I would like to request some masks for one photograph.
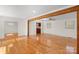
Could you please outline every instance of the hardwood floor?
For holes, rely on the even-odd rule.
[[[67,54],[76,53],[77,48],[77,44],[76,39],[69,38],[58,36],[46,34],[41,34],[43,35],[36,36],[32,36],[28,37],[24,36],[13,38],[12,38],[8,40],[4,39],[0,41],[0,47],[6,47],[6,49],[3,49],[7,51],[4,53],[11,54]]]

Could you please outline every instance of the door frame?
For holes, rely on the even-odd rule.
[[[37,34],[37,24],[39,23],[40,25],[40,27],[41,27],[41,22],[40,22],[36,22],[36,36]],[[40,28],[40,35],[41,33],[41,28]]]

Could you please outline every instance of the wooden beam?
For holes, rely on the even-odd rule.
[[[77,12],[77,52],[79,55],[79,9]]]
[[[27,35],[29,38],[29,19],[28,21],[28,25],[27,23],[28,27],[28,29],[27,27],[28,31]]]
[[[75,7],[71,7],[66,9],[61,10],[51,13],[44,15],[34,18],[30,19],[30,21],[37,20],[39,20],[45,18],[56,16],[64,14],[73,12],[79,10],[79,6],[73,6]]]

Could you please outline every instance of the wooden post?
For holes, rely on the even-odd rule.
[[[77,12],[77,54],[79,54],[79,9]]]
[[[29,23],[30,21],[28,19],[28,38],[29,36]]]

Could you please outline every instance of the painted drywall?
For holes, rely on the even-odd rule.
[[[36,22],[35,21],[31,21],[29,24],[29,35],[36,35]]]
[[[26,35],[27,37],[27,27],[28,25],[27,20],[20,20],[18,23],[18,28],[19,36]]]
[[[52,17],[51,18],[55,20],[48,21],[49,18],[42,19],[39,21],[34,21],[30,23],[30,35],[36,35],[36,22],[41,22],[42,26],[41,25],[42,33],[43,33],[55,35],[67,37],[77,38],[77,25],[76,12],[72,12],[74,13],[70,13],[58,16]],[[67,29],[65,23],[65,22],[69,20],[74,22],[74,29]],[[48,22],[49,23],[51,23],[51,26],[47,27]]]
[[[29,18],[36,17],[43,14],[43,15],[50,12],[50,13],[53,12],[57,11],[58,10],[68,8],[74,6],[72,5],[73,6],[69,5],[0,5],[0,15],[3,16],[16,17],[24,19],[28,18],[27,19]],[[35,11],[35,13],[32,12]],[[38,11],[39,11],[39,12],[38,13]]]
[[[18,33],[18,23],[16,22],[6,21],[4,24],[4,30],[5,34],[10,33]]]
[[[76,12],[72,13],[67,14],[54,17],[51,18],[56,20],[48,21],[43,21],[43,33],[45,33],[49,34],[62,36],[67,37],[77,38],[77,25]],[[74,29],[70,29],[66,28],[66,21],[73,21],[74,25]],[[48,28],[47,25],[49,23],[51,23],[51,27]],[[46,20],[49,19],[48,17]]]
[[[28,23],[23,23],[25,22],[21,20],[23,19],[11,17],[4,16],[0,16],[0,38],[3,38],[5,33],[5,22],[16,22],[18,25],[18,31],[19,35],[27,35],[27,30],[24,28],[26,28],[26,24]],[[23,28],[23,26],[24,26],[24,27]]]

